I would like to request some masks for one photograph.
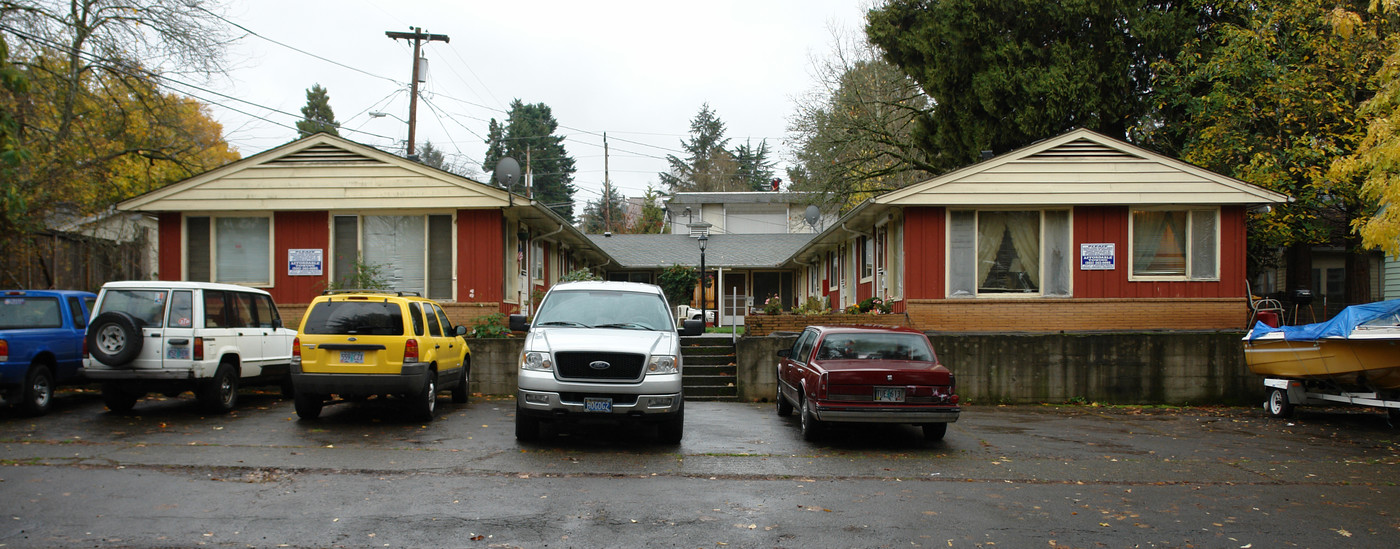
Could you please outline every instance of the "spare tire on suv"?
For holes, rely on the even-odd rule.
[[[109,366],[118,367],[129,367],[131,363],[140,353],[143,342],[140,321],[126,312],[112,311],[99,314],[89,326],[86,333],[88,351],[93,358]]]

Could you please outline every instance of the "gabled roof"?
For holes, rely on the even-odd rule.
[[[875,198],[876,204],[973,206],[1215,204],[1262,204],[1288,202],[1288,196],[1229,177],[1084,129],[1077,129],[1023,148]]]
[[[117,204],[120,210],[154,212],[171,211],[328,210],[365,209],[488,208],[508,206],[510,199],[505,190],[415,162],[378,149],[324,133],[318,133],[240,160]]]
[[[665,268],[674,265],[698,265],[700,257],[697,239],[685,234],[629,234],[607,236],[591,233],[588,237],[592,243],[612,257],[622,269],[644,269]],[[812,238],[812,234],[711,234],[708,238],[705,254],[706,268],[776,268],[782,266],[790,256]]]

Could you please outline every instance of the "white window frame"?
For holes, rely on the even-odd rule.
[[[1160,206],[1158,207],[1131,207],[1128,212],[1127,273],[1129,282],[1145,281],[1216,282],[1220,281],[1222,240],[1221,211],[1219,206],[1194,207],[1188,206]],[[1135,275],[1135,236],[1136,232],[1135,213],[1148,211],[1167,211],[1174,212],[1183,211],[1187,212],[1184,253],[1185,258],[1183,275]],[[1193,221],[1198,212],[1211,211],[1214,215],[1214,276],[1194,278],[1191,276],[1194,258],[1193,252],[1195,223]]]
[[[431,233],[430,216],[445,215],[450,216],[450,233],[452,274],[451,278],[452,296],[448,298],[433,298],[440,302],[457,302],[458,259],[457,255],[458,243],[458,219],[456,210],[428,211],[415,210],[411,211],[399,210],[338,210],[329,212],[329,249],[328,256],[333,258],[339,251],[335,246],[335,217],[356,217],[355,239],[356,243],[354,254],[357,260],[362,257],[364,246],[365,217],[406,217],[415,216],[423,218],[423,235],[424,247],[422,251],[423,259],[424,286],[422,292],[424,297],[428,296],[429,279],[431,275],[429,271],[429,244]],[[334,261],[330,261],[328,271],[330,280],[336,280],[340,275],[334,265]]]
[[[271,213],[257,212],[227,212],[221,213],[183,214],[181,221],[181,279],[188,279],[188,219],[192,217],[205,217],[209,219],[209,274],[210,282],[218,282],[218,233],[217,218],[264,218],[268,220],[268,259],[267,279],[263,281],[239,281],[219,282],[259,288],[274,288],[274,284],[277,262],[275,257],[277,248],[275,216]]]
[[[1066,258],[1070,271],[1068,293],[1064,295],[1049,295],[1045,294],[1047,271],[1046,212],[1066,212],[1066,223],[1068,227],[1068,244],[1071,249],[1075,246],[1074,227],[1074,212],[1072,208],[1042,207],[1017,208],[1011,207],[982,207],[980,208],[948,208],[945,217],[945,297],[952,299],[1061,299],[1073,296],[1073,258]],[[974,281],[974,294],[970,296],[952,296],[953,274],[952,242],[953,238],[953,211],[974,213],[973,226],[974,232],[973,253],[977,252],[980,235],[980,213],[985,212],[1001,212],[1032,211],[1039,214],[1039,225],[1037,237],[1039,255],[1038,274],[1040,283],[1036,292],[983,293],[975,290],[979,281]]]

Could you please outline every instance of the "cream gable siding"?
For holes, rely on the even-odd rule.
[[[1288,201],[1286,196],[1135,147],[1086,130],[1077,130],[1062,136],[878,197],[875,202],[894,205],[1015,206],[1135,204],[1253,204]]]
[[[321,136],[260,154],[168,187],[124,202],[119,209],[147,211],[228,211],[365,210],[441,208],[494,208],[508,205],[505,191],[412,162],[381,151],[329,136]]]

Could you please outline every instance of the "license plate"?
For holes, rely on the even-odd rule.
[[[167,353],[166,358],[171,359],[188,360],[191,355],[191,348],[184,346],[169,346],[167,349]]]
[[[905,402],[905,389],[902,387],[874,387],[874,400],[877,402]]]
[[[340,363],[347,363],[360,364],[364,363],[364,351],[340,351]]]
[[[609,398],[584,398],[585,412],[597,412],[608,413],[612,412],[613,399]]]

